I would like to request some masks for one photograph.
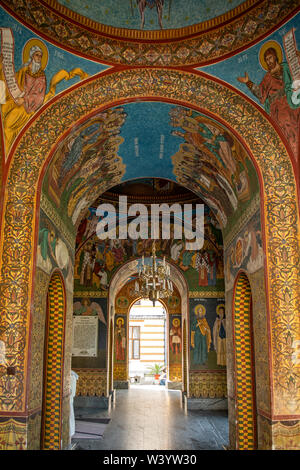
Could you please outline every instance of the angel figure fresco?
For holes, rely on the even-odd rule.
[[[189,185],[194,181],[197,185],[197,192],[201,191],[202,197],[208,197],[211,199],[215,198],[222,202],[222,206],[227,214],[232,214],[236,206],[236,205],[232,200],[232,188],[229,193],[226,186],[222,187],[219,183],[216,166],[207,161],[207,157],[205,153],[201,151],[196,152],[191,147],[186,144],[180,144],[180,149],[177,153],[173,155],[172,159],[174,166],[174,172],[176,176],[184,176],[186,180],[190,182]],[[226,215],[222,224],[225,225]],[[224,212],[223,209],[220,208],[220,212]],[[201,174],[199,171],[201,168]]]
[[[37,253],[37,266],[49,274],[50,274],[54,267],[59,267],[64,276],[66,287],[69,291],[73,289],[74,275],[74,271],[73,262],[66,244],[56,233],[55,229],[50,222],[46,221],[45,220],[39,230]]]
[[[88,74],[83,71],[79,68],[75,68],[68,72],[65,70],[60,70],[51,78],[48,93],[45,71],[48,61],[48,49],[44,42],[36,38],[32,38],[26,43],[23,49],[23,64],[19,71],[14,75],[14,65],[12,61],[13,57],[9,58],[1,50],[0,65],[1,105],[1,110],[5,139],[5,144],[6,154],[8,153],[15,139],[28,121],[39,109],[41,106],[55,96],[57,85],[64,80],[69,80],[77,76],[82,80],[88,77]],[[2,37],[5,36],[13,49],[13,38],[10,28],[1,28]],[[9,86],[10,79],[14,80],[17,93],[11,93]]]
[[[102,308],[97,302],[92,301],[88,298],[84,298],[79,301],[74,302],[73,307],[73,309],[74,315],[91,316],[97,316],[100,321],[106,326],[106,322]]]
[[[264,106],[266,111],[277,124],[279,125],[290,144],[295,155],[298,155],[299,149],[300,104],[300,101],[293,99],[294,88],[294,84],[288,64],[283,61],[283,53],[280,44],[276,41],[271,40],[264,43],[259,52],[259,63],[266,72],[262,80],[259,84],[254,83],[250,78],[246,71],[244,76],[236,77],[238,81],[246,85],[252,93],[260,102]],[[297,51],[298,60],[300,60],[300,51]]]

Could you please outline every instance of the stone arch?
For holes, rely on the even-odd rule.
[[[116,315],[115,300],[122,287],[131,276],[137,273],[137,267],[138,257],[137,259],[129,261],[120,266],[113,275],[110,282],[108,298],[108,309],[115,312]],[[181,315],[182,319],[181,323],[182,339],[182,344],[188,344],[188,332],[186,328],[185,332],[185,336],[183,336],[183,325],[188,323],[189,308],[188,307],[189,303],[188,288],[187,283],[183,275],[175,265],[168,261],[166,262],[170,267],[170,276],[180,296],[181,302]],[[126,307],[126,311],[129,313],[133,303],[141,297],[137,294],[131,301],[130,305]],[[159,299],[163,306],[164,306],[168,316],[170,314],[169,309],[164,299]],[[186,354],[186,370],[188,370],[188,354]],[[182,361],[181,370],[183,371],[184,364],[183,363],[183,353],[182,356]],[[109,363],[113,362],[109,357]],[[111,353],[113,356],[114,352],[112,349]],[[188,384],[188,377],[187,382]]]
[[[294,402],[294,415],[300,412],[298,365],[293,362],[293,351],[275,346],[285,343],[287,317],[291,318],[292,344],[299,340],[299,318],[291,312],[299,312],[299,219],[298,196],[293,167],[284,139],[275,131],[267,115],[254,104],[233,89],[201,73],[174,70],[150,69],[139,69],[110,71],[89,79],[56,97],[48,104],[43,106],[33,119],[28,123],[15,143],[11,153],[9,168],[5,178],[6,189],[3,204],[1,232],[1,307],[3,314],[2,323],[12,325],[12,318],[18,318],[20,331],[25,345],[25,353],[14,357],[21,384],[28,380],[27,358],[29,354],[31,307],[34,290],[35,257],[37,242],[38,216],[42,178],[55,146],[67,134],[65,130],[101,109],[129,100],[147,99],[152,100],[166,100],[204,112],[230,127],[251,156],[259,176],[260,184],[265,260],[265,276],[262,282],[266,286],[267,300],[267,316],[271,370],[270,383],[272,400],[268,412],[269,416],[288,416],[287,403]],[[26,408],[26,393],[19,386],[6,402],[6,411],[23,412]],[[284,365],[288,367],[290,376],[283,375]],[[289,383],[295,383],[295,387],[290,387]],[[10,273],[19,273],[16,277]]]
[[[108,358],[108,368],[107,366],[108,372],[108,394],[112,393],[113,387],[113,351],[114,347],[113,330],[113,320],[110,316],[109,321],[109,337]]]
[[[183,378],[183,393],[186,394],[188,393],[189,376],[188,373],[188,340],[187,325],[187,321],[185,318],[183,321],[183,366],[182,370]]]

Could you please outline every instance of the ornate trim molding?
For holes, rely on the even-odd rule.
[[[188,29],[143,32],[135,30],[114,30],[103,25],[96,25],[85,18],[81,17],[58,5],[54,0],[31,0],[29,9],[27,0],[3,0],[2,3],[6,10],[19,21],[49,41],[72,52],[103,63],[112,64],[120,64],[132,66],[199,66],[213,63],[238,52],[258,42],[291,17],[300,9],[298,0],[273,0],[255,1],[249,0],[240,6],[232,18],[229,11],[226,20],[221,17],[214,19],[211,23],[203,22]],[[113,33],[119,34],[121,37],[110,36]]]

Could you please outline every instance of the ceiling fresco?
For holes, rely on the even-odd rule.
[[[230,132],[210,118],[184,107],[160,102],[133,102],[99,113],[86,123],[74,128],[57,148],[45,177],[43,189],[62,216],[72,224],[78,224],[83,211],[95,201],[100,194],[119,183],[135,179],[139,177],[150,178],[163,176],[170,181],[175,181],[190,189],[200,196],[214,211],[221,227],[226,228],[229,217],[234,222],[234,216],[247,207],[258,191],[258,183],[254,167],[242,146]]]
[[[74,272],[74,288],[77,293],[100,289],[103,293],[107,293],[108,285],[114,274],[124,263],[144,255],[145,264],[151,264],[151,259],[153,239],[134,239],[129,236],[126,240],[110,239],[100,240],[95,232],[99,217],[95,214],[95,210],[90,209],[87,216],[81,222],[77,233],[76,244],[76,258]],[[172,224],[170,239],[156,239],[155,243],[157,256],[161,261],[164,257],[179,268],[184,274],[190,290],[197,291],[201,288],[205,291],[223,292],[224,286],[223,245],[222,234],[216,223],[216,219],[206,204],[204,210],[204,243],[201,250],[188,250],[185,243],[185,239],[175,239]],[[141,264],[141,259],[137,263],[137,272]]]
[[[0,3],[19,20],[44,37],[61,47],[98,61],[110,64],[166,66],[199,66],[217,61],[239,52],[262,39],[294,14],[299,8],[299,0],[267,0],[225,1],[213,1],[213,9],[207,0],[182,2],[165,0],[162,13],[162,30],[159,25],[156,7],[149,8],[149,3],[145,7],[145,24],[142,30],[136,1],[132,0],[132,11],[130,0],[115,2],[110,0],[94,2],[87,0],[81,14],[71,9],[75,3],[70,4],[66,7],[55,0],[31,0],[29,10],[26,0],[4,0]],[[130,9],[130,18],[136,18],[136,29],[129,29],[129,24],[119,28],[97,22],[97,16],[94,10],[100,11],[109,2],[112,10],[107,7],[103,15],[109,17],[114,9],[118,10],[115,21],[119,24],[123,10]],[[173,23],[177,25],[175,29],[167,25],[169,16]],[[192,8],[196,3],[197,9],[193,12]],[[189,17],[192,10],[192,22]],[[184,24],[191,26],[177,27]],[[92,19],[84,15],[90,14]],[[210,20],[202,20],[210,16]],[[87,12],[93,9],[93,14]],[[190,24],[200,20],[200,23]],[[152,27],[159,29],[146,29]],[[151,18],[153,14],[153,24]]]
[[[0,102],[2,123],[4,131],[7,155],[15,139],[28,121],[40,108],[43,104],[80,81],[87,78],[108,68],[107,66],[85,59],[60,48],[53,46],[50,42],[46,41],[18,22],[0,8],[0,16],[2,48],[1,52],[3,57],[3,48],[12,49],[11,64],[15,72],[16,80],[20,88],[26,88],[24,102],[17,102],[6,84],[11,79],[12,71],[7,67],[6,72],[0,61]],[[25,83],[25,74],[32,74],[29,63],[33,50],[39,50],[42,56],[39,69],[35,71],[30,84]],[[6,53],[5,61],[8,62],[9,57]]]
[[[290,21],[260,43],[249,48],[245,51],[216,64],[198,69],[225,81],[238,89],[261,106],[279,126],[287,139],[296,158],[298,158],[299,152],[300,101],[299,92],[293,93],[293,89],[299,87],[300,65],[296,66],[294,74],[291,65],[288,61],[286,40],[288,34],[294,35],[296,60],[300,58],[300,34],[299,29],[300,13]],[[267,65],[264,55],[271,47],[276,53],[275,64]],[[283,96],[277,96],[283,85],[285,91]]]
[[[249,3],[242,0],[214,0],[214,2],[207,0],[124,0],[120,1],[110,0],[101,0],[96,2],[93,0],[59,0],[58,3],[81,15],[91,19],[96,22],[120,28],[124,28],[137,29],[142,28],[142,20],[141,16],[144,12],[144,23],[143,28],[152,30],[157,29],[171,29],[180,28],[212,19],[225,13],[244,3]]]

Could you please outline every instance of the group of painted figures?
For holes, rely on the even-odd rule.
[[[108,240],[100,241],[96,236],[92,236],[77,252],[75,266],[75,283],[78,288],[97,288],[106,289],[111,275],[116,268],[130,259],[139,257],[143,255],[147,257],[151,255],[152,239],[140,240],[127,239],[125,240]],[[190,271],[193,275],[193,284],[195,284],[195,288],[203,286],[215,286],[218,280],[221,282],[224,277],[222,258],[216,250],[216,248],[211,246],[199,251],[194,251],[186,250],[184,241],[171,239],[169,240],[156,240],[157,253],[168,257],[172,261],[178,265],[183,272]],[[86,225],[86,218],[83,224]]]
[[[216,364],[219,366],[226,366],[226,331],[225,308],[224,304],[219,304],[216,309],[216,316],[212,330],[206,319],[206,310],[204,304],[199,304],[194,307],[191,324],[190,343],[192,357],[191,357],[193,368],[207,365],[210,351],[215,351],[216,355]],[[126,328],[124,316],[117,316],[115,323],[115,359],[122,362],[126,360]],[[176,317],[172,321],[170,325],[169,336],[169,347],[172,354],[172,361],[176,361],[176,356],[180,358],[182,351],[182,335],[181,322],[180,318]]]

